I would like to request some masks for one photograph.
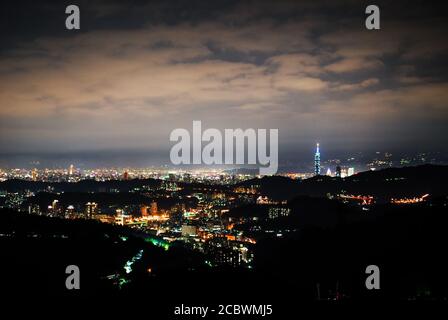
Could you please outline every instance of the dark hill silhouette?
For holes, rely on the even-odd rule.
[[[135,188],[146,186],[155,186],[160,185],[161,180],[151,179],[143,179],[121,180],[99,181],[88,179],[73,183],[71,182],[50,182],[32,181],[15,179],[11,179],[0,183],[0,190],[5,190],[9,192],[15,192],[23,190],[38,191],[46,189],[49,187],[54,188],[54,191],[58,192],[62,191],[67,192],[110,192],[110,190],[115,189],[121,192],[127,192]]]
[[[299,185],[298,181],[286,177],[280,176],[264,176],[266,177],[252,179],[239,183],[238,186],[251,187],[249,186],[258,185],[260,188],[260,192],[265,195],[267,195],[272,198],[281,200],[291,198],[297,195],[299,190]]]
[[[82,294],[89,296],[100,292],[111,293],[118,292],[118,287],[114,280],[106,277],[118,273],[121,279],[128,277],[131,281],[137,281],[136,277],[151,280],[148,276],[146,271],[149,265],[164,285],[167,278],[165,274],[187,273],[192,268],[197,268],[203,266],[202,257],[194,252],[174,245],[167,251],[146,241],[135,231],[127,228],[101,223],[91,220],[69,220],[24,214],[5,209],[0,209],[0,214],[2,221],[0,225],[0,248],[3,262],[0,266],[0,274],[2,278],[2,287],[10,294],[33,295],[37,293],[42,294],[67,295],[71,293],[64,286],[66,277],[65,268],[72,264],[79,266],[81,273],[81,282]],[[143,250],[142,259],[134,263],[133,272],[128,275],[124,271],[123,267],[126,261],[133,257],[139,250]],[[145,289],[152,288],[151,283]]]
[[[436,196],[448,194],[448,166],[430,165],[421,165],[423,166],[396,168],[392,168],[376,171],[367,171],[345,178],[318,176],[300,181],[282,177],[265,177],[261,179],[251,179],[240,184],[245,186],[260,185],[261,193],[275,199],[291,199],[296,196],[303,195],[319,197],[325,197],[328,193],[333,194],[343,193],[359,195],[371,195],[377,198],[377,202],[387,202],[391,198],[420,196],[427,193]]]
[[[437,201],[406,206],[381,205],[375,206],[369,214],[362,214],[357,222],[348,222],[341,221],[333,227],[328,228],[316,227],[312,223],[289,237],[278,238],[266,237],[257,242],[257,268],[276,274],[278,283],[293,283],[296,288],[305,286],[309,292],[315,292],[316,284],[320,284],[324,299],[337,288],[342,292],[356,299],[368,298],[395,299],[440,299],[448,294],[447,260],[443,255],[448,238],[444,229],[448,221],[446,213],[446,196]],[[375,264],[381,268],[382,284],[381,291],[376,292],[365,290],[364,283],[366,265]]]
[[[282,206],[291,210],[289,216],[281,217],[274,219],[269,219],[269,208],[274,207],[280,207],[277,205],[258,205],[252,204],[231,209],[227,214],[228,217],[243,218],[249,218],[256,217],[261,218],[261,222],[257,220],[256,224],[262,225],[262,229],[289,229],[294,229],[308,227],[318,227],[325,228],[334,227],[341,223],[356,221],[359,216],[359,210],[335,200],[305,196],[299,196],[289,201],[287,205]],[[250,227],[251,223],[246,224]]]

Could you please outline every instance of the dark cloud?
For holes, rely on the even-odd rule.
[[[419,148],[442,149],[447,145],[448,97],[446,23],[441,2],[377,2],[381,9],[381,31],[367,31],[364,26],[365,1],[271,1],[168,1],[94,2],[81,1],[81,31],[65,31],[65,4],[46,1],[9,2],[2,11],[1,24],[2,48],[0,52],[0,145],[3,153],[32,152],[75,152],[89,150],[148,150],[168,158],[169,138],[170,131],[179,127],[191,128],[192,120],[202,120],[206,127],[227,128],[279,128],[282,152],[304,148],[318,140],[336,149],[363,150],[384,147],[411,149]]]

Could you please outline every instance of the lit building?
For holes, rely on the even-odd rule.
[[[72,219],[76,218],[77,214],[76,216],[75,207],[73,205],[69,205],[69,207],[68,205],[65,211],[65,213],[64,215],[66,219]]]
[[[94,202],[89,202],[86,204],[85,213],[85,214],[87,218],[91,218],[95,215],[98,214],[98,204]]]
[[[32,179],[33,181],[37,181],[38,174],[37,173],[37,169],[33,169],[32,172]]]
[[[69,167],[69,171],[68,172],[70,176],[74,174],[74,166],[72,163]]]
[[[155,201],[151,203],[150,211],[151,215],[157,215],[158,211],[157,202],[156,203]]]
[[[74,210],[74,206],[73,205],[69,205],[66,209],[66,213],[69,214],[73,214],[75,209]]]
[[[285,201],[276,201],[271,199],[266,196],[260,196],[256,199],[256,203],[259,204],[283,204],[287,202]]]
[[[40,210],[40,206],[36,204],[30,204],[28,208],[28,213],[31,214],[41,214]]]
[[[254,257],[253,253],[253,249],[251,249],[250,245],[246,244],[236,241],[228,241],[227,238],[213,238],[207,241],[204,248],[204,252],[213,265],[229,265],[234,267],[249,266],[252,262]]]
[[[125,225],[132,221],[132,216],[130,215],[126,215],[124,211],[121,209],[116,209],[115,223],[119,225]]]
[[[314,171],[315,175],[320,175],[321,170],[320,163],[320,156],[319,143],[316,144],[316,149],[314,161]]]
[[[188,225],[182,225],[181,230],[182,237],[183,236],[193,236],[197,235],[197,228],[196,226]]]
[[[276,219],[276,218],[289,216],[290,212],[290,210],[289,208],[281,207],[270,207],[268,213],[268,217],[271,219]]]
[[[349,169],[348,167],[347,176],[349,176],[354,175],[355,171],[354,173],[354,169],[355,168],[351,167]]]

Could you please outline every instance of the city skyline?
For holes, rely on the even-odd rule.
[[[29,169],[55,169],[59,170],[74,166],[80,170],[111,169],[123,169],[127,168],[142,169],[150,169],[180,171],[204,171],[211,170],[226,171],[238,169],[245,170],[245,169],[256,170],[257,165],[223,164],[219,165],[193,164],[175,165],[169,162],[161,163],[153,160],[144,153],[132,154],[130,155],[126,152],[118,152],[101,156],[87,154],[83,156],[70,154],[66,155],[57,154],[43,155],[36,155],[24,154],[20,156],[4,157],[0,159],[0,170]],[[414,166],[424,164],[436,164],[443,165],[448,163],[448,159],[444,153],[438,152],[393,153],[386,151],[346,153],[332,153],[325,150],[321,168],[328,169],[334,172],[337,166],[355,167],[357,172],[380,168],[391,167]],[[298,157],[283,158],[279,165],[279,173],[293,172],[300,173],[316,173],[316,151]],[[318,162],[320,167],[321,154],[319,150]]]
[[[288,0],[105,0],[66,2],[17,0],[3,4],[0,13],[0,240],[2,288],[10,301],[35,302],[46,312],[53,311],[59,297],[70,303],[79,299],[101,309],[101,313],[122,311],[132,319],[134,311],[155,319],[172,319],[184,316],[287,319],[297,317],[303,306],[336,308],[366,303],[404,306],[420,302],[445,303],[448,299],[448,262],[444,255],[448,238],[448,63],[446,4],[442,1]]]

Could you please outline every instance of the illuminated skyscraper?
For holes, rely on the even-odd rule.
[[[314,163],[314,171],[315,175],[320,175],[321,170],[320,165],[320,158],[319,143],[316,144],[316,149]]]
[[[69,168],[68,172],[70,176],[74,174],[74,166],[72,163]]]
[[[98,211],[98,204],[94,202],[89,202],[86,204],[85,213],[86,217],[89,218],[93,218],[96,214],[100,213]]]

